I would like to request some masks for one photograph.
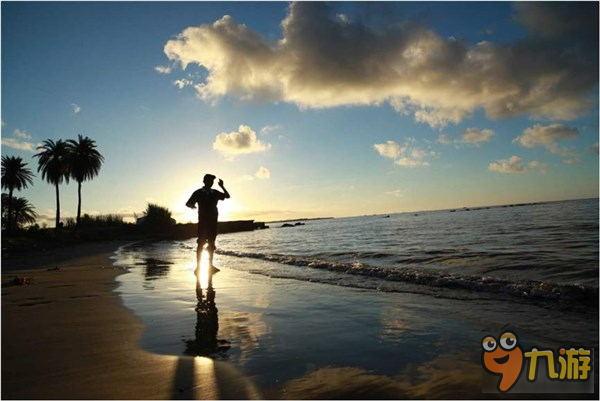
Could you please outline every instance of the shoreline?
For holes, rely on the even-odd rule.
[[[75,256],[70,258],[38,259],[30,261],[27,266],[37,263],[36,269],[17,268],[9,271],[3,265],[2,282],[16,275],[30,277],[32,284],[2,287],[2,399],[175,399],[198,398],[261,398],[252,383],[229,364],[204,358],[170,356],[153,354],[140,348],[139,343],[145,326],[122,302],[115,290],[118,284],[115,279],[120,274],[126,274],[127,270],[112,265],[110,257],[120,244],[96,244],[96,253],[90,253],[90,247],[77,247],[68,251]],[[46,266],[59,267],[61,270],[45,270]]]

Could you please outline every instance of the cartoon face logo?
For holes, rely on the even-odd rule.
[[[503,333],[498,341],[492,336],[487,336],[482,339],[482,363],[487,372],[492,374],[501,376],[498,386],[499,392],[506,392],[512,388],[520,376],[524,366],[523,360],[524,358],[522,349],[518,343],[518,337],[513,333],[508,331]]]

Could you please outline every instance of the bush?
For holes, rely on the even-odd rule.
[[[123,220],[122,216],[116,214],[112,214],[92,216],[88,214],[84,214],[81,218],[80,223],[81,227],[88,227],[92,228],[105,227],[117,227],[122,226],[126,224]],[[67,218],[65,226],[68,228],[76,228],[76,220],[73,218]]]
[[[143,217],[138,220],[143,226],[149,230],[156,232],[169,229],[175,224],[175,220],[171,216],[171,211],[167,208],[154,204],[149,203]]]

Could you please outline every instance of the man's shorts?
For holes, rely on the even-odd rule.
[[[207,242],[210,245],[214,246],[217,234],[217,225],[208,223],[209,224],[203,223],[198,223],[198,244],[203,245]]]

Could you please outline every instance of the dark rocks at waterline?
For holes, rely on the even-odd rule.
[[[306,224],[301,222],[297,222],[294,224],[286,223],[281,226],[280,228],[287,228],[292,227],[303,226]]]

